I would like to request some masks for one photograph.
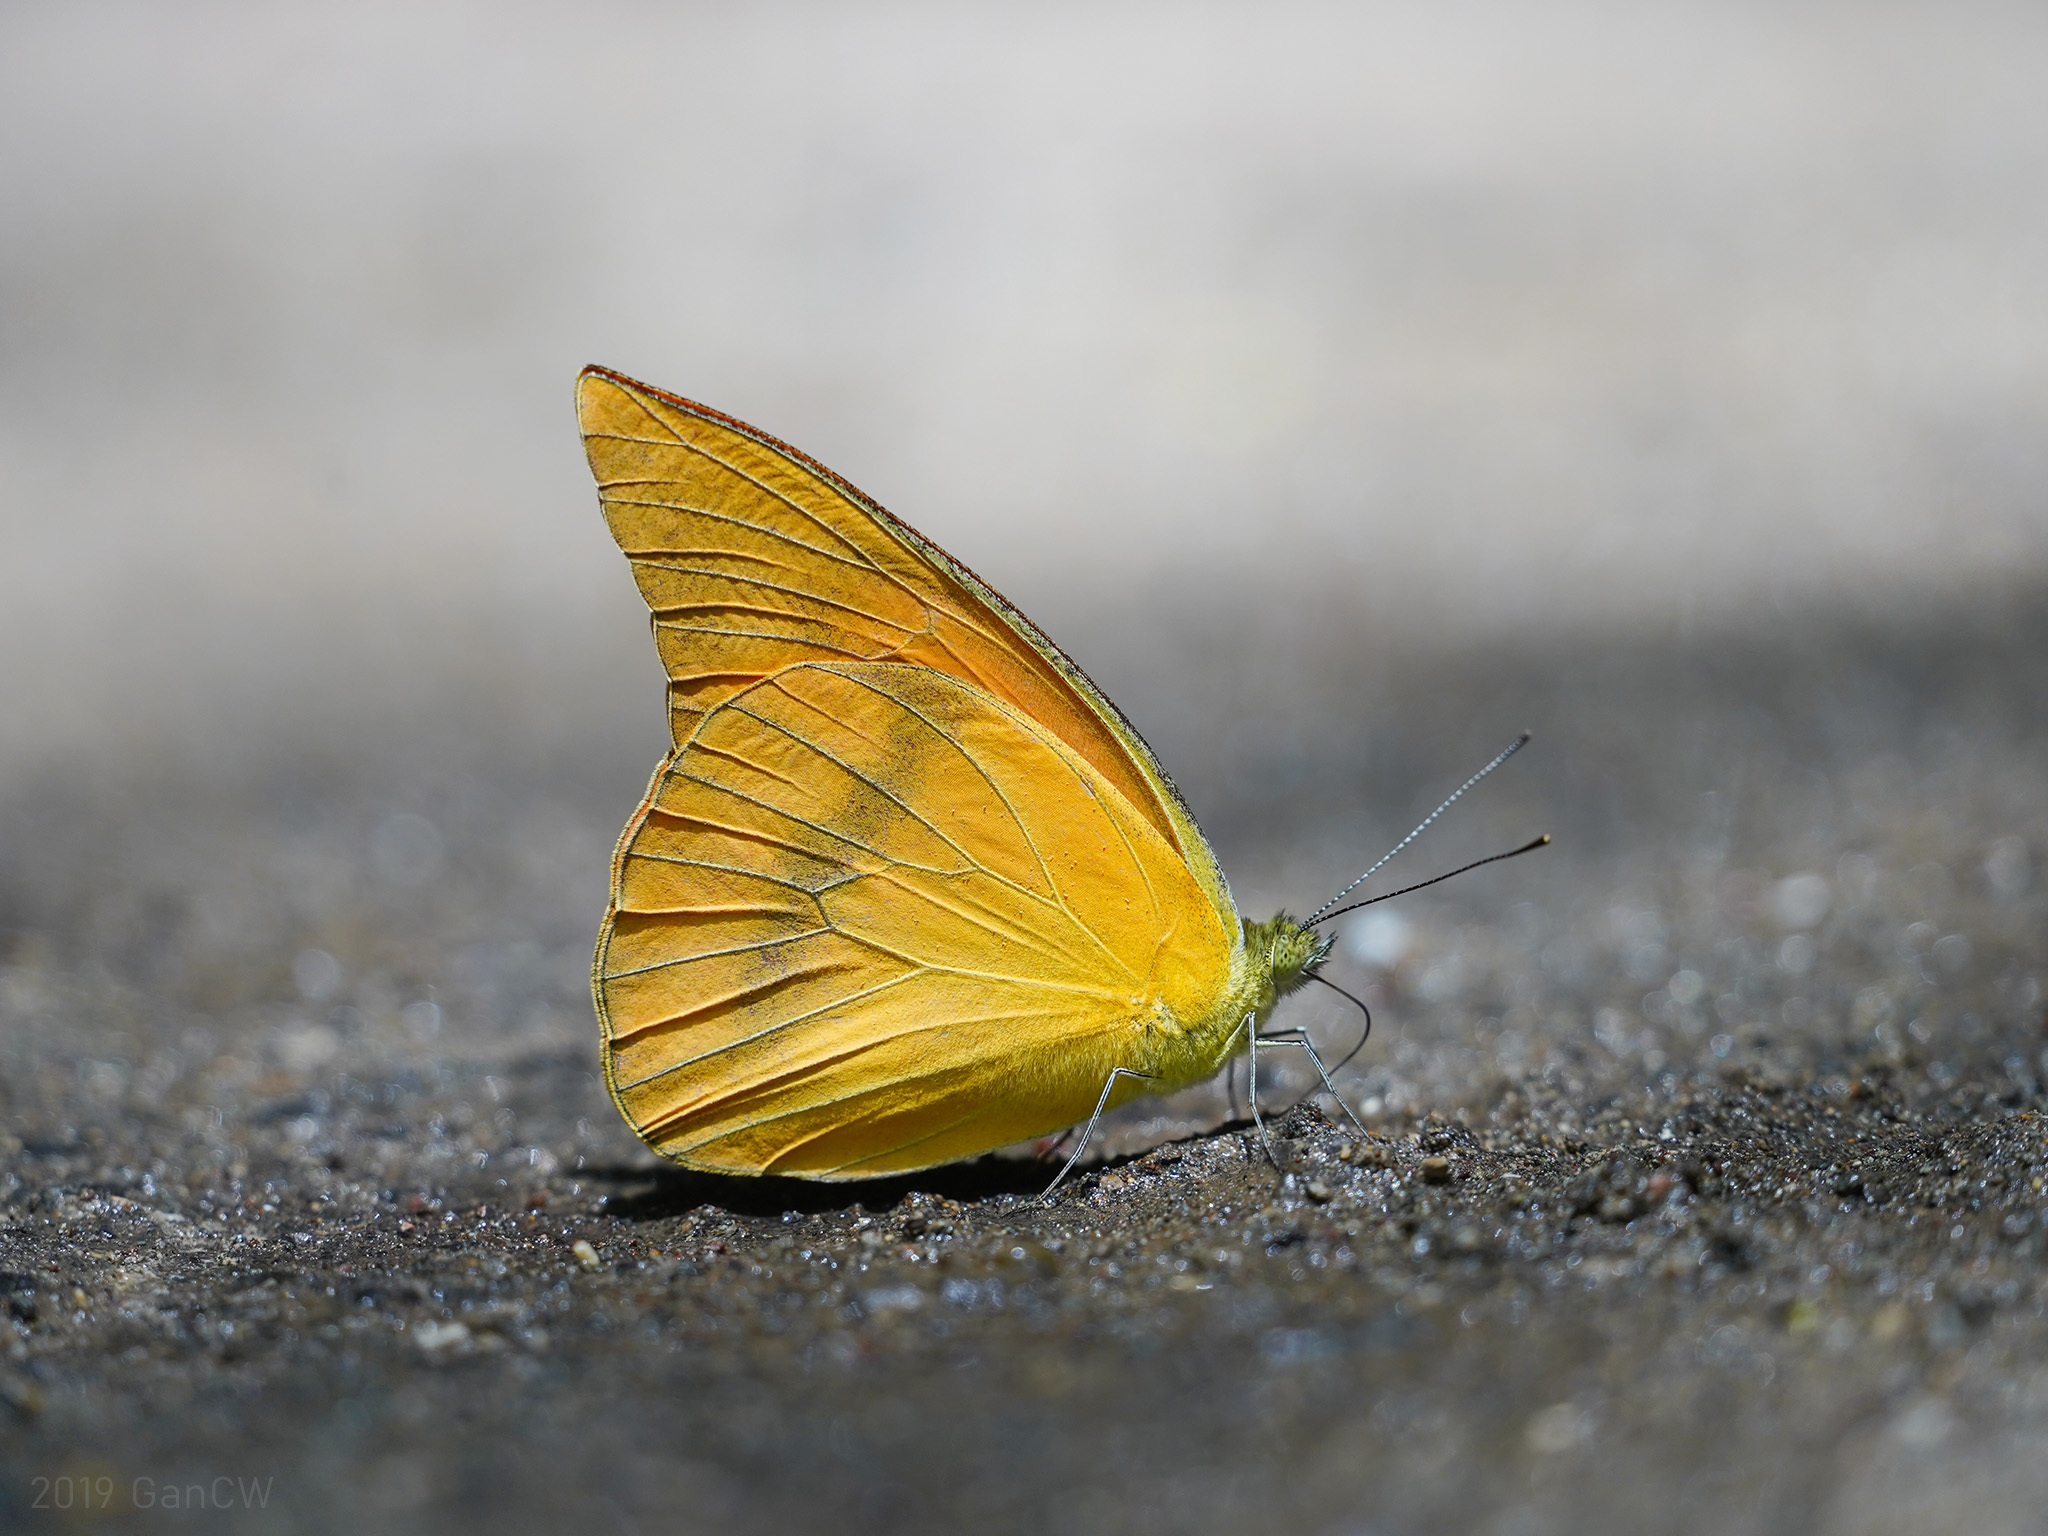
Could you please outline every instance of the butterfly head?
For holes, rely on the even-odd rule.
[[[1271,1000],[1275,1002],[1306,984],[1327,959],[1334,942],[1283,912],[1263,923],[1244,922],[1246,949],[1260,978],[1270,977]]]

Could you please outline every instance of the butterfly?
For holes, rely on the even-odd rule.
[[[1204,1082],[1242,1051],[1262,1044],[1311,1046],[1300,1031],[1258,1034],[1279,1000],[1316,978],[1332,947],[1307,921],[1242,919],[1212,849],[1150,747],[1077,665],[984,581],[831,471],[765,433],[705,407],[593,366],[578,377],[578,418],[604,515],[646,601],[667,679],[672,745],[618,842],[592,976],[606,1083],[624,1119],[657,1153],[694,1170],[843,1180],[919,1170],[1069,1128],[1127,1100]]]

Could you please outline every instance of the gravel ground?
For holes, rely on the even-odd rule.
[[[2048,600],[2000,593],[1951,614],[1771,616],[1715,633],[1589,638],[1446,656],[1365,633],[1329,605],[1291,600],[1223,633],[1162,599],[1139,644],[1082,628],[1078,647],[1180,773],[1253,914],[1332,888],[1463,770],[1525,723],[1539,741],[1410,872],[1550,829],[1557,848],[1403,903],[1404,921],[1353,928],[1331,972],[1375,1000],[1378,1031],[1341,1082],[1370,1135],[1274,1091],[1276,1170],[1218,1087],[1129,1112],[1071,1188],[1041,1207],[1046,1167],[1025,1153],[869,1186],[714,1180],[659,1167],[620,1126],[599,1085],[583,980],[609,844],[647,766],[606,737],[524,751],[464,712],[222,748],[207,764],[130,754],[10,783],[0,804],[0,1522],[306,1531],[501,1529],[1191,1532],[2041,1531],[2048,1502],[2048,1276],[2042,1272],[2048,1057]],[[1337,1041],[1352,1024],[1314,999],[1297,1016]]]

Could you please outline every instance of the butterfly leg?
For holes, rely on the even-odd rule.
[[[1362,1135],[1370,1134],[1336,1089],[1312,1042],[1303,1030],[1291,1029],[1264,1035],[1254,1035],[1254,1051],[1259,1043],[1269,1044],[1280,1043],[1296,1045],[1305,1050],[1314,1066],[1325,1088]]]
[[[1096,1125],[1105,1109],[1115,1083],[1120,1075],[1148,1081],[1151,1075],[1116,1066],[1111,1072],[1105,1083],[1095,1109],[1079,1142],[1063,1167],[1041,1195],[1041,1202],[1050,1204],[1052,1195],[1078,1161],[1092,1138]]]
[[[1264,1126],[1259,1107],[1257,1071],[1257,1049],[1262,1038],[1257,1031],[1256,1015],[1248,1015],[1242,1026],[1247,1032],[1249,1065],[1248,1072],[1248,1099],[1251,1116],[1265,1150],[1276,1171],[1283,1171],[1269,1135]]]

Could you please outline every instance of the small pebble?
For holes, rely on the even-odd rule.
[[[601,1267],[601,1258],[594,1248],[587,1240],[579,1239],[572,1244],[571,1252],[578,1264],[587,1271],[598,1271]]]
[[[1878,1310],[1871,1318],[1869,1329],[1872,1339],[1878,1342],[1886,1343],[1898,1340],[1905,1334],[1911,1323],[1911,1313],[1902,1305],[1893,1303]]]
[[[453,1349],[470,1342],[472,1337],[470,1329],[459,1321],[444,1321],[429,1319],[418,1324],[413,1333],[416,1342],[421,1349],[431,1354]]]
[[[0,1376],[0,1401],[4,1401],[24,1419],[33,1419],[40,1416],[45,1406],[45,1396],[41,1388],[32,1381],[9,1374]]]
[[[1441,1156],[1431,1156],[1423,1159],[1421,1163],[1421,1172],[1426,1183],[1440,1185],[1451,1181],[1451,1166],[1448,1158]]]

